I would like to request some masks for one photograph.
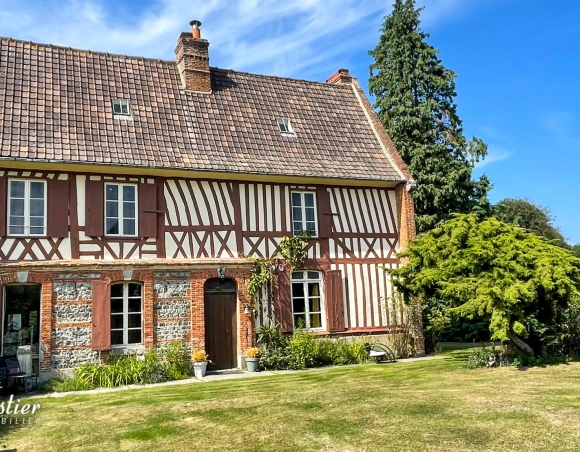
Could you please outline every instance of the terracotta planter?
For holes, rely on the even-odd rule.
[[[193,363],[194,369],[194,376],[199,379],[203,378],[206,374],[207,364],[207,362],[195,362]]]

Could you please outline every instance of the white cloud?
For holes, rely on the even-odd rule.
[[[354,55],[360,56],[375,45],[382,19],[391,9],[391,3],[373,0],[297,0],[289,2],[274,0],[153,0],[146,2],[134,2],[130,10],[111,0],[35,0],[27,2],[14,2],[3,7],[6,11],[0,14],[0,24],[5,33],[17,38],[72,47],[165,59],[174,59],[173,51],[179,31],[187,31],[189,19],[200,19],[203,23],[202,36],[210,41],[212,65],[268,74],[298,77],[323,63],[329,74]],[[421,0],[418,5],[428,3],[422,14],[424,26],[448,16],[465,7],[461,0]]]
[[[496,146],[492,145],[488,145],[488,154],[484,160],[476,163],[474,167],[479,169],[490,164],[510,158],[515,152]]]

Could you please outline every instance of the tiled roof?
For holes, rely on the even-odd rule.
[[[212,94],[199,94],[183,91],[175,62],[93,52],[0,38],[0,158],[95,164],[117,164],[144,167],[277,175],[401,181],[402,177],[384,151],[352,87],[257,75],[212,68]],[[112,109],[112,99],[129,99],[133,120],[115,120]],[[275,120],[280,117],[290,118],[296,138],[282,136]]]

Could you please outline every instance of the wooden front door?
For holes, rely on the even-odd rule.
[[[205,343],[206,351],[212,364],[211,369],[229,369],[237,367],[236,357],[237,345],[236,292],[206,292],[204,297],[205,325]]]

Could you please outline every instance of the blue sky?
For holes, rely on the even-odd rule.
[[[444,65],[456,73],[458,110],[467,136],[479,136],[489,145],[490,155],[476,170],[476,174],[486,173],[495,185],[490,195],[493,203],[507,197],[523,197],[551,209],[561,230],[571,243],[580,243],[580,207],[577,196],[580,191],[580,126],[580,3],[576,0],[541,1],[535,0],[417,0],[426,7],[422,15],[422,29],[431,35],[428,42],[438,48]],[[178,34],[189,29],[188,21],[195,18],[202,21],[202,36],[210,41],[210,65],[251,72],[323,81],[339,68],[348,68],[367,89],[370,58],[366,52],[376,46],[383,17],[390,12],[392,2],[380,0],[286,0],[151,0],[129,1],[95,0],[22,0],[0,4],[0,35],[44,43],[172,60]]]

